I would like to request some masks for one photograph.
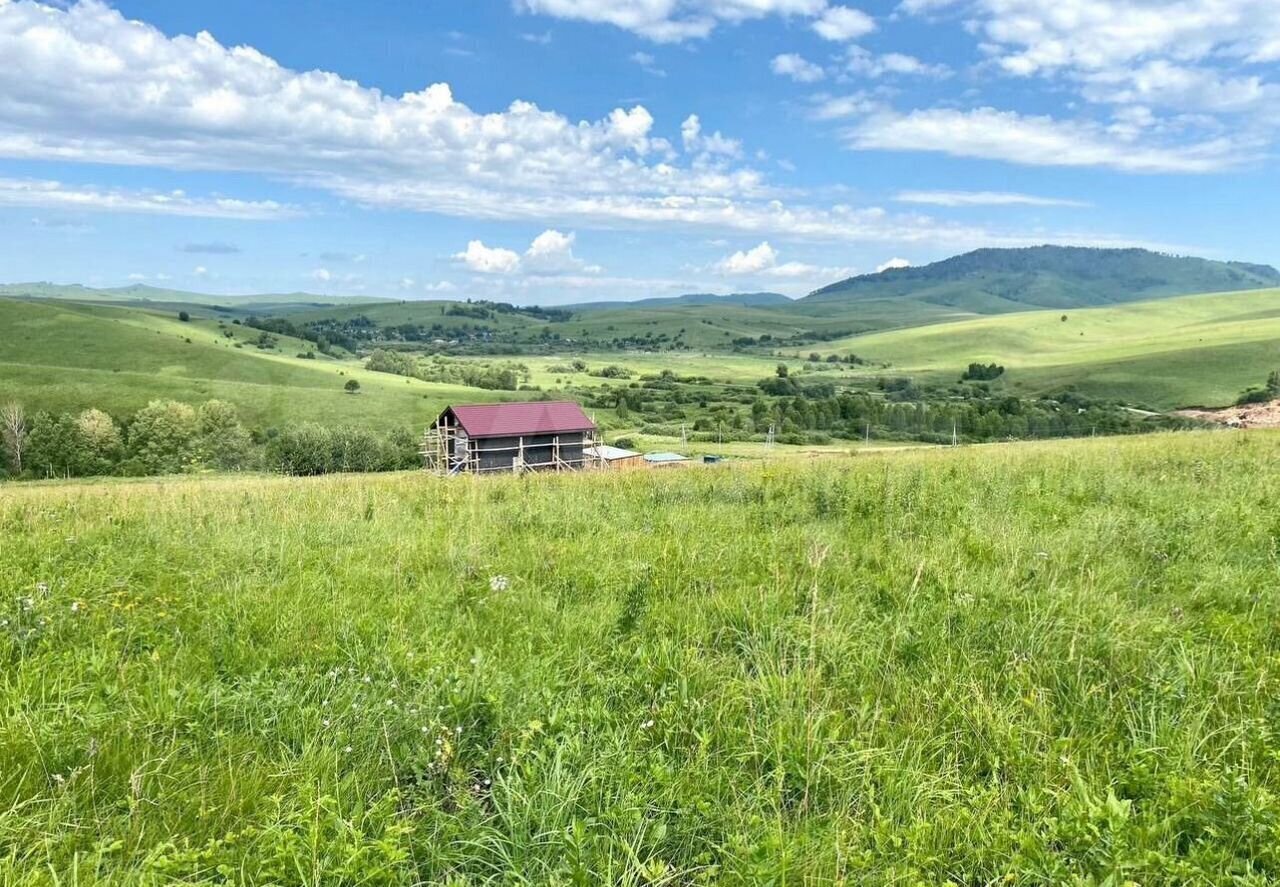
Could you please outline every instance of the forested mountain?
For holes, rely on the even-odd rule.
[[[1280,286],[1280,272],[1270,266],[1169,255],[1141,249],[1105,249],[1053,246],[1013,249],[981,249],[920,267],[898,268],[850,278],[819,289],[801,301],[802,305],[906,298],[982,314],[1045,308],[1076,308],[1199,293],[1233,291]]]

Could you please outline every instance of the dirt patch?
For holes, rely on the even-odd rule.
[[[1280,428],[1280,398],[1269,402],[1216,409],[1188,409],[1176,411],[1175,414],[1236,428]]]

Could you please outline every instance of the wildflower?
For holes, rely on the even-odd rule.
[[[652,728],[656,722],[652,719],[648,719],[641,724],[641,729],[646,730]]]
[[[436,746],[441,746],[443,742],[442,738],[437,737],[435,741]],[[426,730],[425,726],[423,729]]]
[[[47,582],[39,582],[36,587],[37,592],[43,595],[49,593],[49,586]]]
[[[371,678],[369,675],[365,675],[362,680],[364,684],[370,684],[371,682]]]
[[[455,727],[454,731],[456,735],[460,735],[462,732],[462,727],[460,726],[456,726],[458,727]]]
[[[70,609],[72,613],[78,613],[81,608],[81,604],[79,601],[75,601],[70,605]]]
[[[21,599],[21,606],[23,610],[29,611],[34,608],[34,599],[30,597],[25,597]]]
[[[65,778],[62,774],[56,773],[51,776],[56,784],[61,785],[65,782]]]
[[[330,719],[325,718],[322,722],[322,723],[324,727],[328,727],[332,724],[331,723]]]
[[[477,665],[479,661],[478,657],[472,657],[470,660],[470,664],[473,666]]]
[[[490,578],[489,584],[492,591],[497,592],[502,592],[507,590],[509,586],[509,578],[503,575],[497,575]]]
[[[344,747],[343,751],[348,754],[352,752],[353,750],[352,746],[348,745]]]

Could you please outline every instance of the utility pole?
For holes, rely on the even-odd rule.
[[[952,446],[958,446],[958,434],[957,425],[955,421],[953,420]]]

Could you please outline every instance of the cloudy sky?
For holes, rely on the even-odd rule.
[[[1280,264],[1280,18],[1275,0],[617,0],[280,0],[0,2],[0,279],[121,285],[133,282],[213,292],[313,291],[420,298],[473,296],[546,304],[700,291],[776,290],[796,296],[843,276],[906,262],[918,264],[979,246],[1060,243],[1130,245]]]

